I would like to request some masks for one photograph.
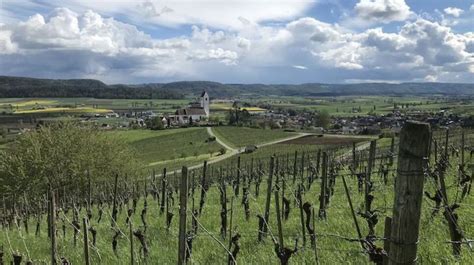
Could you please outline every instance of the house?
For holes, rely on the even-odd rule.
[[[186,124],[200,121],[205,120],[209,118],[210,110],[209,106],[210,104],[209,96],[207,92],[203,91],[200,96],[196,102],[192,102],[188,107],[181,109],[177,109],[174,115],[171,115],[168,117],[172,122],[182,124]]]

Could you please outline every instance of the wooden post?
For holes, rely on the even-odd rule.
[[[118,175],[117,173],[115,177],[114,188],[113,206],[112,213],[112,227],[115,227],[117,215],[117,193],[118,179]]]
[[[88,203],[87,208],[88,206],[87,210],[89,214],[92,211],[91,206],[92,196],[91,192],[92,193],[91,181],[90,172],[91,171],[87,170],[88,186],[88,196],[87,205]],[[62,195],[65,196],[65,195],[66,194]]]
[[[384,239],[385,237],[384,243],[384,247],[383,247],[387,254],[387,256],[383,258],[383,265],[388,265],[389,261],[390,253],[390,242],[388,239],[391,235],[391,229],[392,219],[391,217],[387,217],[385,218],[384,235]]]
[[[187,178],[188,168],[183,165],[181,173],[182,173],[181,177],[180,188],[180,206],[179,211],[180,215],[179,226],[179,239],[178,260],[178,265],[186,264],[185,254],[186,256],[186,225],[187,203],[188,180]]]
[[[278,238],[280,249],[284,248],[283,233],[281,217],[280,209],[279,190],[277,187],[274,192],[275,200],[276,211],[278,230]]]
[[[161,191],[161,197],[160,212],[163,213],[165,209],[165,200],[167,195],[166,192],[166,177],[167,169],[165,168],[164,167],[163,171],[161,183],[162,184]]]
[[[230,218],[229,225],[230,223],[229,230],[229,239],[228,250],[230,251],[232,247],[232,234],[233,216],[233,205],[234,197],[231,198],[230,214]],[[228,264],[232,264],[232,261],[236,258],[232,256],[234,255],[228,255]],[[225,186],[224,187],[225,189]]]
[[[305,160],[305,152],[303,152],[301,158],[301,168],[300,173],[301,171],[300,180],[301,178],[301,183],[304,183],[304,176]]]
[[[322,175],[322,179],[320,196],[319,201],[320,199],[320,205],[318,217],[322,219],[326,219],[326,202],[327,182],[327,167],[328,157],[326,152],[323,152]]]
[[[84,217],[83,220],[83,232],[84,250],[85,265],[90,265],[89,247],[88,242],[89,244],[88,235],[88,231],[87,218]]]
[[[353,142],[352,145],[352,165],[353,169],[352,173],[355,173],[356,171],[357,166],[356,157],[356,142]]]
[[[293,184],[294,184],[296,180],[297,170],[297,158],[298,154],[296,150],[295,152],[294,158],[293,171]]]
[[[429,124],[412,121],[407,121],[400,133],[399,154],[398,158],[397,177],[395,184],[395,193],[393,213],[391,229],[390,257],[389,264],[411,264],[416,262],[417,256],[417,245],[419,238],[419,228],[423,191],[424,176],[423,172],[424,160],[428,157],[429,141],[431,130]]]
[[[300,219],[302,232],[303,242],[303,246],[306,246],[306,230],[305,226],[303,209],[302,190],[302,184],[298,185],[297,197],[300,214]]]
[[[199,211],[199,215],[201,215],[204,204],[205,199],[207,190],[206,178],[207,168],[207,161],[204,161],[203,168],[201,183],[201,191],[200,200]]]
[[[445,140],[445,147],[444,154],[444,158],[447,162],[447,160],[449,156],[448,148],[449,146],[449,128],[446,129]]]
[[[51,264],[55,265],[56,263],[57,265],[56,254],[57,247],[56,238],[56,214],[55,197],[55,193],[51,189],[50,193],[49,210],[50,210],[49,215],[50,216],[49,221],[50,232],[51,248]]]
[[[129,232],[130,250],[130,259],[131,265],[135,264],[134,252],[133,235],[133,222],[131,219],[129,222]]]
[[[314,251],[316,263],[317,265],[321,264],[319,262],[319,258],[317,250],[317,246],[316,239],[315,237],[315,242],[315,243],[313,247],[314,249]],[[313,207],[311,211],[312,215],[312,227],[314,231],[314,234],[315,236],[316,237],[316,233],[315,220],[315,212]]]
[[[274,167],[274,161],[275,157],[273,155],[270,160],[270,170],[267,184],[267,194],[265,207],[264,218],[265,223],[263,229],[264,234],[262,235],[266,236],[267,231],[268,233],[268,227],[269,217],[271,198],[272,186],[272,182]]]
[[[234,192],[235,196],[239,196],[240,181],[241,173],[241,158],[239,155],[237,162],[237,179],[236,186]]]

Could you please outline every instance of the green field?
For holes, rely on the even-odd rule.
[[[235,148],[240,147],[244,147],[248,145],[256,145],[276,140],[281,139],[295,135],[294,133],[290,133],[280,130],[258,129],[251,128],[245,127],[235,127],[226,126],[222,127],[217,127],[213,128],[213,132],[227,144]]]
[[[253,103],[258,102],[268,104],[277,109],[280,108],[287,109],[327,111],[331,116],[365,116],[369,113],[382,114],[387,114],[393,111],[395,102],[399,107],[402,104],[409,104],[408,108],[403,108],[399,111],[406,112],[429,111],[437,112],[447,108],[454,113],[462,115],[474,115],[474,104],[473,100],[453,99],[446,98],[434,95],[432,97],[410,96],[402,97],[384,96],[351,96],[306,98],[296,97],[270,97],[248,100]]]
[[[64,112],[69,112],[84,113],[94,112],[91,109],[94,105],[96,109],[115,110],[127,110],[142,109],[153,110],[159,112],[172,112],[178,108],[185,106],[189,103],[188,99],[173,100],[163,99],[154,99],[150,100],[146,99],[105,99],[83,98],[44,98],[41,99],[7,98],[0,99],[0,112],[12,113],[33,112],[35,108],[41,107],[47,109],[42,111],[46,113],[49,108],[53,114],[55,108],[62,108],[63,112],[67,108],[71,109]]]
[[[130,145],[136,152],[139,160],[143,161],[147,168],[154,168],[161,169],[165,167],[170,170],[179,168],[184,165],[192,165],[211,158],[217,156],[222,147],[216,141],[206,142],[209,137],[205,128],[185,128],[183,129],[177,129],[157,131],[145,130],[133,130],[115,131],[111,132],[130,144]]]

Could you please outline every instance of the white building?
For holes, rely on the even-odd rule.
[[[175,115],[169,116],[172,122],[177,123],[184,124],[205,120],[209,118],[210,110],[210,102],[208,93],[205,91],[203,91],[197,101],[192,103],[186,108],[176,110]]]

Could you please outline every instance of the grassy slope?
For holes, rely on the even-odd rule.
[[[213,132],[221,139],[230,146],[235,147],[243,147],[249,145],[255,145],[273,141],[274,140],[285,138],[294,135],[293,133],[289,133],[278,130],[270,130],[258,129],[243,127],[229,127],[217,127],[213,128]]]
[[[318,253],[321,264],[370,264],[367,254],[362,251],[358,242],[352,242],[329,235],[339,235],[350,238],[357,237],[341,179],[337,178],[334,195],[331,199],[327,213],[328,220],[316,219],[316,231],[318,235]],[[258,222],[255,214],[263,214],[265,202],[266,186],[264,179],[260,188],[260,196],[256,198],[253,184],[250,191],[250,203],[251,217],[249,221],[245,221],[243,208],[240,204],[240,198],[234,200],[233,226],[242,236],[240,241],[241,250],[238,256],[238,264],[278,264],[275,252],[269,236],[262,244],[256,241]],[[424,264],[472,264],[473,255],[465,245],[459,261],[452,257],[450,244],[445,243],[449,238],[448,228],[442,214],[438,214],[434,219],[430,218],[432,202],[423,198],[420,228],[420,242],[418,246],[419,260]],[[149,262],[155,264],[175,264],[177,257],[178,212],[179,208],[178,203],[171,207],[175,215],[169,232],[165,227],[165,216],[159,214],[158,202],[152,200],[150,195],[148,199],[148,208],[147,221],[149,225],[147,235],[150,252]],[[111,238],[113,234],[109,226],[111,208],[105,208],[102,222],[97,224],[97,211],[95,207],[91,225],[98,230],[97,249],[91,249],[92,264],[124,264],[129,261],[128,227],[125,223],[126,208],[119,213],[118,226],[126,234],[119,239],[117,256],[111,251]],[[0,235],[0,242],[4,242],[6,264],[10,258],[10,247],[7,242],[7,235],[11,243],[11,249],[26,253],[23,238],[33,260],[49,260],[49,243],[46,232],[46,217],[42,221],[40,238],[34,236],[35,219],[30,219],[30,231],[27,235],[24,230],[4,230]],[[198,231],[199,235],[193,241],[192,261],[197,264],[225,264],[227,255],[223,248],[199,227]],[[385,216],[391,216],[394,180],[392,171],[387,186],[383,185],[378,175],[374,175],[374,199],[373,208],[381,211],[376,229],[376,236],[383,237],[383,221]],[[220,218],[219,190],[213,185],[208,192],[203,214],[198,220],[206,229],[227,246],[228,242],[219,237]],[[59,256],[65,256],[74,264],[83,264],[82,234],[79,234],[78,247],[73,247],[72,231],[67,220],[72,220],[72,214],[70,210],[66,218],[60,212],[58,225],[60,230],[64,219],[67,226],[67,238],[62,238],[62,233],[58,233],[58,248]],[[293,247],[295,237],[299,237],[302,246],[299,212],[294,206],[291,192],[294,188],[288,180],[286,196],[292,201],[289,221],[283,221],[283,232],[286,246]],[[473,212],[474,196],[470,195],[456,212],[460,215],[459,224],[468,238],[472,238],[474,227],[471,216]],[[290,264],[314,264],[314,254],[308,238],[306,246],[290,259]],[[363,209],[364,195],[357,191],[357,181],[351,177],[346,177],[355,210]],[[303,200],[311,203],[317,212],[319,203],[317,199],[320,191],[320,179],[316,181],[304,195]],[[274,199],[272,195],[270,215],[270,231],[277,237]],[[138,228],[141,223],[139,213],[143,206],[143,199],[138,204],[137,212],[133,217],[134,228]],[[452,187],[456,180],[456,168],[452,167],[447,176],[447,186]],[[364,220],[358,217],[363,236],[367,234],[367,226]],[[425,190],[434,191],[432,181],[426,181]],[[139,256],[139,242],[135,240],[135,257]],[[451,199],[455,197],[455,188],[450,188],[449,195]],[[194,197],[198,202],[200,191],[197,187]],[[227,195],[229,200],[233,193],[228,185]],[[381,246],[383,242],[377,240],[377,245]],[[84,208],[80,217],[85,215]]]
[[[167,167],[169,170],[174,169],[186,164],[192,165],[208,158],[212,155],[216,155],[221,147],[217,142],[206,143],[205,141],[209,138],[205,128],[187,128],[185,129],[179,129],[158,131],[142,130],[132,130],[112,132],[128,142],[137,152],[138,158],[150,167]]]

